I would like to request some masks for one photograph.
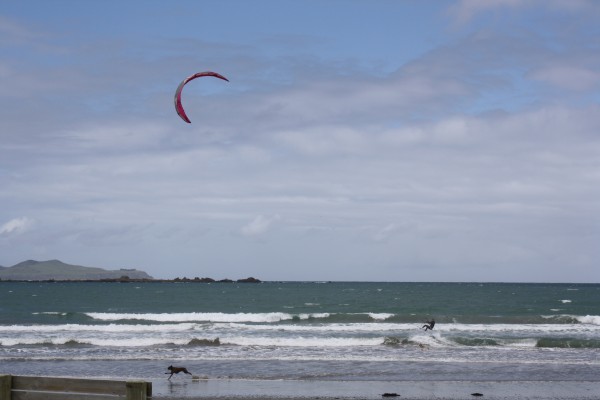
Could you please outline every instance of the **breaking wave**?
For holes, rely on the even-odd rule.
[[[318,318],[326,318],[330,315],[328,313],[308,314],[301,314],[295,315],[287,313],[274,312],[272,313],[237,313],[233,314],[223,313],[203,313],[194,312],[190,313],[84,313],[88,316],[95,320],[108,321],[136,320],[143,321],[168,322],[240,322],[263,323],[269,323],[285,321],[297,319],[304,320]]]

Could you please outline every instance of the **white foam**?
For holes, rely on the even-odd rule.
[[[7,346],[38,344],[59,345],[74,343],[111,347],[145,347],[167,345],[185,346],[193,339],[219,340],[222,345],[281,347],[290,347],[294,351],[301,351],[301,347],[310,348],[309,353],[324,347],[337,347],[353,353],[353,346],[363,350],[370,346],[379,346],[386,350],[383,344],[386,337],[396,338],[401,342],[407,338],[411,342],[434,348],[466,348],[487,347],[484,345],[470,346],[461,344],[460,338],[489,340],[498,343],[497,348],[534,348],[539,338],[600,338],[600,315],[577,316],[567,315],[554,315],[546,317],[557,323],[537,324],[479,324],[439,323],[433,331],[424,332],[418,323],[394,323],[380,320],[389,314],[374,314],[381,319],[369,322],[349,323],[324,323],[317,318],[328,318],[328,313],[298,315],[299,321],[292,314],[278,313],[248,314],[198,313],[168,314],[125,314],[89,313],[101,320],[111,321],[111,323],[101,323],[46,325],[0,325],[0,345]],[[154,323],[134,323],[136,317],[146,320],[157,318]],[[63,352],[68,350],[42,347],[43,351]],[[75,346],[69,348],[69,352],[89,351]],[[220,346],[218,351],[228,352],[232,346]],[[114,321],[110,318],[123,318],[126,322]],[[5,351],[16,353],[22,349],[9,349]],[[211,318],[224,321],[206,321]],[[185,322],[172,322],[182,318]],[[155,352],[154,348],[142,351]]]
[[[39,338],[27,338],[19,337],[17,338],[1,338],[0,343],[3,346],[30,345],[41,344],[54,344],[51,339]]]
[[[299,319],[304,320],[306,320],[314,318],[314,319],[321,318],[327,318],[331,315],[328,313],[314,313],[310,314],[304,313],[298,315]]]
[[[237,336],[221,339],[222,344],[231,344],[245,346],[266,346],[289,347],[315,347],[319,348],[326,347],[345,347],[368,346],[379,346],[383,341],[384,337],[370,338],[334,338],[312,337],[258,337]]]
[[[68,343],[76,343],[82,345],[89,345],[111,347],[138,347],[153,346],[163,344],[171,344],[185,345],[190,341],[185,339],[172,340],[157,338],[141,338],[137,337],[125,338],[110,338],[88,337],[75,339],[71,337],[37,338],[24,338],[2,339],[2,346],[29,345],[64,345]]]
[[[257,323],[264,322],[276,322],[293,319],[293,314],[275,312],[273,313],[238,313],[234,314],[220,313],[195,313],[87,313],[85,314],[93,319],[107,321],[132,320],[139,320],[163,322],[253,322]]]
[[[25,337],[3,338],[0,342],[2,346],[29,345],[64,345],[68,343],[73,343],[107,347],[144,347],[162,345],[172,345],[183,346],[188,345],[191,339],[186,337],[166,335],[142,337],[138,336],[120,336],[94,335],[86,336],[74,335],[68,336],[60,335],[52,337]],[[224,345],[294,347],[312,347],[316,348],[333,347],[380,346],[384,338],[351,338],[295,337],[243,336],[233,336],[220,339],[220,343]]]
[[[278,332],[309,332],[325,334],[330,333],[366,333],[370,332],[385,336],[396,335],[401,332],[411,334],[415,332],[422,333],[419,324],[379,322],[347,323],[300,323],[272,324],[268,322],[256,323],[251,321],[259,319],[248,318],[251,323],[239,322],[194,322],[142,324],[119,323],[101,324],[19,325],[0,325],[0,335],[3,333],[11,335],[32,332],[42,333],[65,332],[103,332],[107,333],[130,332],[134,333],[138,332],[161,333],[193,331],[232,332],[250,331],[255,332],[261,331]],[[484,333],[495,334],[535,334],[539,335],[557,333],[600,333],[600,316],[567,316],[563,315],[557,317],[569,317],[581,323],[548,324],[437,324],[434,333],[442,332],[451,334],[466,335]],[[314,314],[312,318],[326,317],[328,314]],[[555,318],[558,316],[549,316],[546,318]],[[308,314],[300,318],[308,318]],[[108,315],[101,316],[108,319]],[[222,318],[226,320],[236,318]]]
[[[515,339],[505,340],[507,339],[502,340],[498,340],[498,341],[506,346],[518,347],[523,348],[533,348],[537,346],[537,339],[529,338],[526,338],[522,339]]]
[[[32,315],[58,315],[65,316],[69,313],[63,312],[32,312]]]
[[[385,320],[394,316],[394,314],[386,313],[368,313],[369,317],[375,320]]]
[[[573,301],[568,299],[562,299],[564,300],[560,300],[563,304],[566,303],[570,303]]]
[[[158,314],[148,313],[131,314],[127,313],[86,313],[87,316],[97,320],[110,321],[137,320],[161,322],[238,322],[242,323],[246,322],[257,323],[272,323],[291,320],[296,317],[302,320],[327,318],[332,314],[326,313],[304,313],[296,315],[287,313],[273,312],[275,313],[238,313],[234,314],[220,313],[162,313]]]
[[[584,324],[600,325],[600,316],[594,315],[588,315],[584,316],[579,316],[575,317],[578,321]]]
[[[68,332],[102,332],[107,333],[130,332],[169,332],[186,331],[194,329],[197,325],[192,323],[183,323],[181,324],[171,324],[149,325],[137,324],[133,325],[129,324],[88,325],[69,324],[55,325],[22,325],[0,326],[0,333],[7,332],[12,334],[17,333],[45,333]]]
[[[250,330],[292,332],[342,332],[382,332],[406,330],[410,330],[414,329],[414,325],[410,324],[375,323],[344,323],[326,324],[304,325],[266,325],[262,324],[256,325],[249,325],[237,323],[230,323],[230,327],[242,330]]]
[[[411,335],[409,339],[412,342],[424,345],[428,347],[456,347],[459,345],[451,341],[444,338],[439,334],[419,334]]]

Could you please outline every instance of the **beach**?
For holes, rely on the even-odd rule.
[[[302,362],[290,360],[257,361],[241,360],[233,362],[214,361],[180,360],[178,365],[186,365],[193,375],[178,374],[167,380],[165,360],[106,360],[102,361],[88,360],[39,361],[31,360],[9,360],[0,363],[0,374],[67,377],[118,380],[140,380],[152,382],[154,399],[380,399],[384,393],[400,395],[388,398],[406,399],[443,399],[452,400],[476,398],[472,393],[481,393],[483,399],[504,399],[508,400],[527,399],[597,399],[600,392],[599,368],[597,363],[579,367],[578,373],[567,362],[550,366],[543,363],[515,363],[509,364],[489,361],[466,363],[450,363],[439,360],[434,363],[397,361],[385,363],[354,363],[354,376],[346,371],[343,378],[327,378],[321,371],[337,368],[350,371],[351,366],[347,363],[320,361]],[[267,370],[277,371],[296,378],[265,378]],[[228,371],[233,375],[237,363],[237,372],[235,377],[224,375]],[[263,378],[248,378],[260,374]],[[328,376],[337,376],[333,370]]]
[[[282,380],[278,381],[252,380],[182,380],[172,382],[153,381],[154,398],[166,400],[185,399],[345,399],[378,399],[382,398],[420,400],[430,399],[449,400],[467,399],[472,398],[513,400],[522,399],[567,400],[597,399],[600,392],[600,382],[562,381],[549,382],[529,381],[514,382],[486,381],[481,382],[473,381],[395,381],[326,381],[298,381]],[[384,398],[383,394],[398,394]],[[475,392],[484,396],[473,396]]]

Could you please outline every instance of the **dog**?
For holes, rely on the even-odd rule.
[[[186,374],[193,375],[184,367],[173,367],[172,365],[167,368],[170,372],[166,372],[165,374],[170,374],[170,375],[168,379],[169,381],[173,375],[173,374],[177,374],[181,372],[183,372]]]

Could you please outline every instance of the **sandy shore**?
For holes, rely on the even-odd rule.
[[[226,380],[212,379],[208,380],[177,379],[153,381],[153,398],[158,400],[185,399],[305,399],[380,399],[384,398],[395,399],[443,399],[451,400],[460,399],[501,399],[505,400],[528,399],[571,399],[576,400],[597,399],[600,392],[600,382],[555,381],[551,382],[524,381],[512,382],[419,381],[384,382],[380,381],[311,381],[289,380]],[[396,393],[397,397],[382,397],[384,393]],[[473,393],[479,393],[484,396],[473,396]]]

